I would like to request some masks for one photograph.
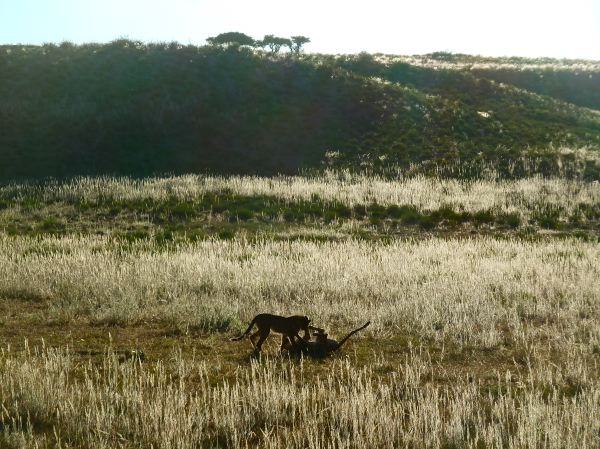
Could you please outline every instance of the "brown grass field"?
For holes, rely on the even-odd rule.
[[[599,448],[600,444],[600,254],[597,220],[589,213],[582,223],[567,221],[576,210],[594,211],[600,200],[597,184],[535,179],[509,183],[487,181],[474,185],[424,179],[396,183],[382,180],[257,179],[184,177],[144,181],[86,179],[66,185],[4,187],[0,194],[5,201],[0,218],[0,330],[0,448],[285,448]],[[100,210],[140,199],[162,201],[163,196],[182,202],[205,195],[207,191],[247,196],[281,196],[290,204],[318,195],[345,204],[412,204],[419,210],[435,209],[450,202],[457,211],[499,210],[521,214],[519,228],[443,222],[427,230],[385,218],[376,221],[354,217],[290,222],[257,215],[243,222],[231,220],[226,212],[179,217],[176,223],[133,211],[109,214]],[[270,336],[260,357],[253,357],[249,341],[231,342],[229,338],[242,332],[256,312],[308,315],[337,338],[369,320],[373,323],[326,360],[298,359],[279,352],[277,336]],[[547,209],[558,210],[557,229],[541,228],[532,217]],[[157,238],[167,225],[176,227],[173,239]],[[143,227],[147,232],[133,239],[122,231]],[[191,227],[215,230],[190,239]],[[49,210],[60,224],[47,226]],[[92,209],[73,208],[84,198]],[[219,236],[219,227],[236,231]],[[143,361],[131,355],[143,350]]]

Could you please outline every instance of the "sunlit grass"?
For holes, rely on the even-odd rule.
[[[323,227],[317,219],[270,234],[267,226],[248,239],[234,232],[222,238],[190,239],[184,234],[197,205],[209,197],[216,204],[238,198],[251,205],[261,199],[246,221],[225,221],[229,232],[260,218],[260,208],[276,200],[285,205],[315,205],[344,213],[367,204],[370,215],[382,213],[391,224],[399,205],[409,205],[416,211],[467,211],[474,217],[486,211],[512,213],[538,224],[545,219],[562,220],[580,212],[595,214],[600,202],[600,187],[594,183],[536,178],[517,181],[455,181],[421,177],[392,180],[337,172],[315,177],[236,177],[186,176],[137,180],[128,178],[81,178],[66,182],[9,185],[0,189],[3,219],[31,217],[41,234],[29,237],[0,233],[0,306],[9,313],[0,317],[0,331],[12,344],[0,343],[0,447],[19,448],[187,448],[191,447],[328,448],[596,448],[600,442],[600,245],[593,239],[543,237],[519,238],[517,233],[484,236],[477,233],[418,235],[413,239],[383,235],[376,239],[352,239],[348,228],[367,226],[352,216]],[[272,337],[260,359],[250,360],[250,344],[228,342],[258,313],[305,314],[336,337],[368,320],[373,324],[328,361],[292,360],[278,354]],[[174,216],[184,235],[174,240],[73,234],[68,220],[80,213],[100,231],[106,231],[109,217],[119,216],[125,226],[133,226],[159,206]],[[88,357],[84,352],[103,343],[99,335],[130,332],[147,355],[145,362],[122,360],[112,347]],[[21,334],[37,338],[51,336],[54,344],[32,350],[17,339]],[[152,342],[136,338],[152,328]],[[47,235],[60,228],[62,236]]]
[[[545,334],[566,342],[576,341],[591,346],[600,343],[600,285],[598,279],[600,248],[597,243],[572,240],[530,242],[489,238],[455,239],[432,238],[419,241],[393,241],[385,243],[352,240],[326,243],[295,241],[208,240],[195,243],[161,246],[152,241],[142,240],[134,243],[92,237],[40,238],[2,238],[0,242],[0,295],[5,298],[48,300],[49,316],[56,320],[90,320],[97,323],[137,323],[148,321],[171,323],[182,330],[189,326],[212,331],[236,331],[256,313],[307,314],[322,325],[357,324],[372,320],[371,332],[377,335],[387,335],[395,330],[414,334],[427,339],[491,347],[516,342],[526,344]]]
[[[272,178],[241,176],[226,177],[189,175],[176,177],[135,179],[127,178],[94,177],[78,178],[68,182],[49,182],[41,184],[13,184],[0,188],[0,198],[7,206],[13,203],[21,206],[28,201],[47,203],[58,202],[96,204],[116,203],[137,200],[165,201],[169,200],[195,202],[208,193],[228,193],[241,196],[267,196],[294,202],[315,200],[340,203],[347,206],[372,204],[413,206],[421,211],[436,210],[446,206],[458,211],[475,212],[489,210],[505,213],[519,212],[526,220],[533,212],[559,208],[566,217],[575,213],[580,206],[597,206],[600,202],[600,184],[570,180],[535,178],[512,181],[466,181],[421,177],[393,180],[372,176],[353,175],[343,172],[333,172],[328,174],[313,177],[285,176]]]
[[[597,446],[600,421],[600,388],[598,373],[582,362],[582,354],[576,352],[560,366],[544,366],[533,354],[525,367],[496,373],[497,380],[485,384],[464,378],[442,386],[430,381],[440,370],[422,350],[411,351],[406,357],[391,361],[380,360],[367,367],[354,366],[349,360],[334,361],[326,374],[310,378],[304,374],[303,363],[280,360],[260,360],[239,368],[233,378],[216,383],[210,380],[214,368],[202,361],[185,359],[176,355],[170,364],[120,363],[109,353],[100,366],[79,363],[70,352],[62,350],[37,350],[18,355],[3,351],[0,358],[0,442],[13,447],[55,447],[59,446],[105,448],[124,447],[187,448],[193,447],[328,448],[390,448],[403,447],[426,448],[538,448],[577,449]]]

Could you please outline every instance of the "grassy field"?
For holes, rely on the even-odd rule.
[[[557,179],[529,178],[518,180],[481,180],[463,181],[421,177],[391,179],[353,175],[346,172],[333,172],[311,177],[237,177],[189,176],[135,179],[127,178],[78,178],[70,181],[27,184],[10,184],[0,188],[0,229],[11,235],[42,235],[101,234],[131,239],[152,238],[158,241],[186,241],[211,237],[253,236],[284,239],[312,237],[327,240],[336,236],[375,239],[403,236],[421,237],[424,232],[450,234],[485,234],[534,235],[549,231],[563,235],[596,238],[600,229],[600,185],[596,182]]]
[[[319,177],[231,178],[190,176],[146,179],[81,178],[73,181],[9,185],[0,190],[0,448],[147,448],[227,447],[302,448],[596,448],[600,443],[600,247],[599,243],[600,187],[595,183],[534,178],[517,181],[452,181],[420,177],[395,181],[339,174]],[[252,358],[250,342],[229,342],[258,313],[306,314],[337,338],[368,320],[373,323],[328,360],[295,359],[279,354],[277,338],[270,337],[260,358]],[[143,361],[134,355],[143,350]]]

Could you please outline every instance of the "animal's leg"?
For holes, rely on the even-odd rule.
[[[299,333],[287,338],[289,338],[291,343],[291,348],[290,352],[297,354],[304,353],[308,350],[310,343],[299,335]]]
[[[282,333],[281,340],[281,344],[280,351],[282,352],[285,350],[290,351],[293,347],[293,341],[287,335],[283,334]]]
[[[270,329],[265,330],[267,331],[260,331],[260,337],[255,347],[255,352],[260,352],[261,350],[262,345],[270,333]]]
[[[251,334],[249,338],[254,349],[255,347],[256,349],[256,343],[255,341],[259,334],[260,334],[260,330],[257,330],[255,333]]]

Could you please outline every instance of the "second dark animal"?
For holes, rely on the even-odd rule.
[[[315,341],[309,341],[290,338],[288,341],[282,342],[282,349],[286,349],[292,355],[300,356],[301,355],[308,356],[314,358],[324,358],[341,347],[352,335],[367,327],[370,323],[370,321],[362,326],[352,331],[338,342],[336,340],[328,338],[328,334],[322,329],[311,327],[311,329],[315,330]]]

